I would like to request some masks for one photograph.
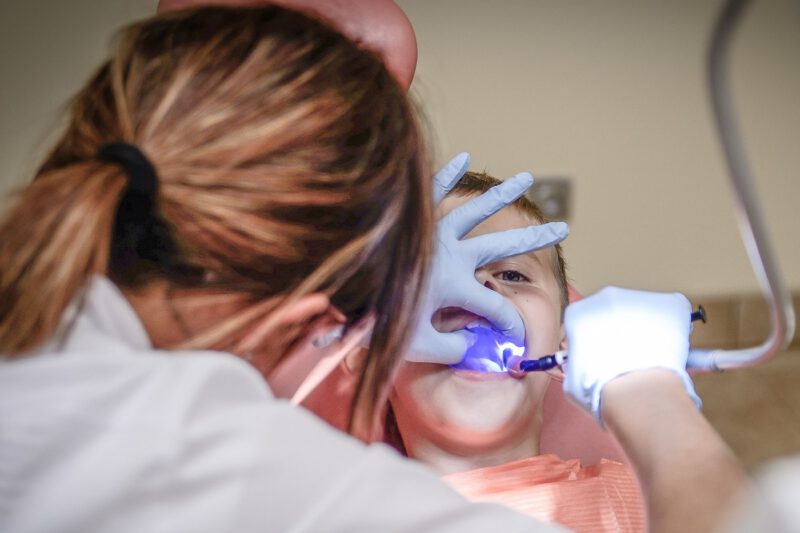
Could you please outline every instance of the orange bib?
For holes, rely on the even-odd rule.
[[[578,532],[646,532],[646,518],[642,495],[635,476],[628,466],[604,459],[598,464],[583,468],[578,459],[564,461],[554,455],[542,455],[501,465],[447,475],[443,479],[470,500],[499,503],[547,522],[556,522]]]

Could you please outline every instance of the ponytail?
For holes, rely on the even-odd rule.
[[[273,311],[276,303],[324,292],[351,324],[373,313],[377,318],[367,361],[361,372],[353,406],[354,428],[367,428],[384,402],[384,392],[406,343],[430,256],[434,220],[424,139],[413,106],[380,59],[318,21],[275,5],[258,8],[209,7],[172,13],[135,24],[121,33],[110,57],[73,101],[65,132],[29,186],[0,222],[0,354],[9,357],[29,352],[57,333],[64,312],[94,275],[104,275],[124,290],[136,289],[156,280],[172,287],[235,298],[237,310],[201,332],[189,332],[180,347],[230,350],[247,329]],[[264,368],[274,368],[288,353],[287,347],[299,339],[301,324],[253,349],[264,357]],[[103,150],[116,140],[133,143],[151,159],[152,172],[128,149]],[[157,175],[157,188],[133,176],[143,170]]]
[[[13,356],[32,350],[54,334],[69,303],[92,275],[106,273],[116,210],[126,184],[125,178],[117,167],[95,161],[74,164],[40,174],[24,191],[0,223],[0,355]]]

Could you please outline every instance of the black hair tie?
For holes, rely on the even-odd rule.
[[[118,165],[123,169],[127,177],[128,185],[120,198],[115,217],[109,265],[109,273],[114,280],[133,285],[146,281],[151,275],[166,276],[183,282],[202,279],[203,270],[184,263],[169,226],[156,209],[159,182],[155,168],[137,146],[123,142],[113,142],[101,146],[96,155],[98,160]]]
[[[139,148],[134,145],[123,142],[113,142],[101,146],[97,153],[97,159],[110,163],[116,164],[123,168],[128,178],[128,192],[147,197],[152,201],[155,197],[158,189],[158,181],[155,168]]]
[[[113,280],[135,285],[156,273],[167,274],[173,270],[178,260],[177,248],[166,224],[158,213],[156,206],[158,187],[158,179],[154,166],[137,146],[123,142],[114,142],[101,146],[96,155],[98,160],[117,165],[124,171],[128,183],[120,198],[115,217],[109,262],[109,273]]]

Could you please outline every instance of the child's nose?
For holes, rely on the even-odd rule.
[[[495,292],[499,292],[499,286],[494,278],[490,273],[482,269],[478,269],[475,274],[477,280],[481,283],[487,288]]]

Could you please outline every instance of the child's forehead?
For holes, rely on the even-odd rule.
[[[441,219],[453,210],[480,196],[481,192],[459,192],[452,192],[445,197],[439,205],[437,209],[437,216]],[[499,213],[513,214],[516,218],[525,220],[525,225],[539,225],[543,223],[542,219],[537,217],[536,215],[517,203],[513,203],[504,207],[491,216],[487,218],[487,220]]]
[[[489,217],[466,234],[465,238],[477,237],[481,235],[528,227],[532,225],[539,225],[543,223],[526,210],[518,205],[512,204],[505,207]],[[456,208],[477,197],[480,193],[468,194],[458,194],[454,193],[447,196],[441,203],[439,216],[443,217]],[[552,265],[554,249],[551,247],[545,250],[533,251],[515,257],[518,259],[523,258],[542,267]]]
[[[542,221],[518,204],[511,204],[501,209],[484,220],[468,233],[468,237],[489,233],[527,227],[533,225],[541,225]],[[480,193],[468,194],[459,194],[455,193],[447,196],[439,206],[438,217],[444,217],[455,209],[478,197]]]
[[[527,227],[534,225],[541,225],[543,222],[523,207],[517,204],[510,204],[489,217],[470,231],[465,237],[468,238],[486,234]],[[464,194],[456,192],[447,196],[441,203],[439,216],[443,217],[456,208],[479,196],[479,192]],[[520,258],[524,257],[542,267],[553,266],[555,261],[555,248],[549,246],[547,249],[529,252],[515,257]]]

